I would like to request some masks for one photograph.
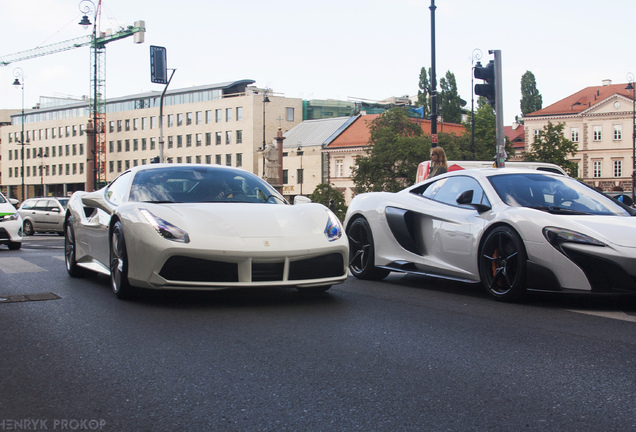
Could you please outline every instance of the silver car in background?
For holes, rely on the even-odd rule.
[[[21,205],[18,211],[23,221],[23,231],[25,236],[32,236],[36,232],[55,232],[60,235],[64,235],[64,219],[68,198],[62,197],[43,197],[39,198],[31,198],[24,201]]]

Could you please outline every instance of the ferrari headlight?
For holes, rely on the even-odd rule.
[[[8,221],[17,220],[18,218],[18,214],[16,213],[10,213],[12,214],[8,214],[0,215],[0,221]]]
[[[156,230],[158,234],[167,239],[173,241],[185,243],[189,243],[189,234],[174,225],[154,215],[146,209],[140,209],[140,212],[151,226]]]
[[[547,240],[554,246],[560,249],[561,244],[566,243],[574,243],[605,247],[606,244],[590,236],[574,231],[561,228],[551,227],[544,227],[543,233]]]
[[[328,218],[327,224],[324,232],[327,238],[330,242],[337,240],[341,238],[343,230],[340,222],[333,212],[327,210]]]

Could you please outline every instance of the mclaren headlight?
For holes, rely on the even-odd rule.
[[[2,222],[16,220],[18,219],[18,214],[16,213],[10,213],[12,214],[8,214],[0,215],[0,221],[4,221]]]
[[[342,235],[343,230],[342,226],[340,222],[333,212],[327,209],[328,220],[325,229],[324,233],[329,241],[334,241],[339,239]]]
[[[590,236],[574,231],[566,229],[553,227],[545,227],[542,232],[550,244],[552,244],[557,249],[562,251],[562,243],[573,243],[604,247],[606,244]]]
[[[140,213],[144,216],[145,220],[155,229],[157,233],[166,239],[177,242],[188,243],[190,241],[188,233],[187,233],[174,225],[156,216],[146,209],[139,209]]]

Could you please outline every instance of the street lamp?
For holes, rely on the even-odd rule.
[[[25,160],[24,147],[27,143],[25,141],[25,122],[24,99],[24,74],[22,68],[16,67],[13,72],[15,79],[13,85],[21,88],[22,105],[21,110],[21,135],[19,144],[21,147],[21,158],[22,162],[21,173],[21,199],[23,202],[26,198],[25,185]],[[19,78],[23,79],[21,82]]]
[[[44,187],[44,163],[43,158],[48,156],[49,155],[45,154],[42,148],[40,148],[38,154],[36,156],[41,158],[40,170],[41,182],[41,196],[46,196],[45,190]]]
[[[630,72],[627,74],[628,84],[626,87],[627,90],[631,90],[632,95],[633,109],[633,116],[632,139],[632,205],[634,205],[635,192],[636,184],[636,89],[634,85],[634,75]]]
[[[298,177],[298,181],[300,185],[300,195],[304,194],[303,193],[302,191],[304,179],[304,175],[302,158],[304,153],[300,142],[298,142],[297,153],[300,157],[300,168]]]
[[[265,179],[265,158],[266,140],[265,136],[266,132],[266,122],[265,124],[266,116],[265,117],[266,112],[265,108],[267,103],[271,102],[270,101],[267,95],[268,91],[266,88],[263,95],[263,139],[262,143],[263,159],[263,173],[262,178]]]

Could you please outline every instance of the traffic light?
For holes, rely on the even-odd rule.
[[[492,59],[484,68],[479,61],[474,68],[474,77],[486,81],[482,84],[475,84],[474,91],[476,95],[482,96],[487,98],[489,104],[494,108],[496,104],[495,67],[494,61]]]

